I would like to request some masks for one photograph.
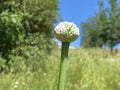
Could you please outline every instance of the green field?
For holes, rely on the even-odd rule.
[[[92,48],[83,49],[85,48],[78,48],[76,49],[70,49],[69,53],[69,57],[67,69],[67,77],[65,90],[120,90],[120,52],[118,51],[114,52],[114,54],[110,55],[109,50],[105,50],[97,48],[98,49]],[[40,57],[34,58],[33,57],[32,62],[34,62],[34,64],[28,67],[38,67],[34,69],[36,70],[31,71],[29,68],[27,70],[25,66],[24,68],[25,70],[17,72],[12,72],[15,70],[13,69],[18,67],[17,66],[13,68],[10,73],[1,73],[0,76],[0,90],[57,90],[57,85],[59,72],[60,58],[60,53],[61,55],[60,49],[56,49],[58,50],[55,50],[46,58],[40,61],[39,60]]]

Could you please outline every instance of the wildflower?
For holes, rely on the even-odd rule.
[[[56,26],[54,32],[57,39],[63,42],[73,42],[71,41],[77,40],[75,39],[79,36],[80,32],[78,27],[72,22],[69,22],[65,21],[63,22],[62,22]]]
[[[19,86],[15,85],[14,84],[14,88],[17,88]]]
[[[20,83],[17,81],[16,80],[15,85],[18,85]]]
[[[14,84],[14,88],[17,88],[19,83],[17,80]]]
[[[45,76],[48,74],[44,73],[44,77]]]

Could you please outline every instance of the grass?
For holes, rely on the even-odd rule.
[[[67,69],[67,77],[65,90],[120,90],[120,54],[119,52],[113,55],[110,54],[108,50],[104,50],[97,48],[89,48],[87,49],[81,48],[79,49],[70,49],[69,54],[69,59]],[[37,63],[38,59],[37,61],[35,57],[33,61],[36,62],[39,68],[35,71],[33,72],[28,69],[26,72],[26,70],[22,72],[16,73],[6,73],[8,74],[2,73],[0,75],[0,90],[57,90],[57,86],[59,70],[60,60],[60,55],[61,53],[59,48],[58,50],[54,50],[52,54],[47,58],[49,59],[45,59]]]

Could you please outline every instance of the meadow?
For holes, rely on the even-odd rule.
[[[120,53],[119,51],[115,52],[111,55],[109,51],[110,50],[106,50],[98,48],[86,48],[88,49],[82,48],[77,48],[73,49],[70,49],[69,52],[69,58],[67,68],[67,72],[66,85],[65,90],[120,90]],[[29,68],[19,72],[14,72],[11,71],[10,73],[0,73],[0,90],[57,90],[57,85],[59,72],[60,58],[61,53],[60,48],[57,49],[56,49],[48,56],[49,57],[39,61],[39,58],[41,57],[33,58],[32,57],[32,62],[34,62],[34,64],[30,66],[33,67],[38,67],[33,71],[29,70]],[[14,70],[14,68],[17,68],[17,66],[12,69]]]

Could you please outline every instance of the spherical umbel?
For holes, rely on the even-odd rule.
[[[71,42],[75,40],[76,40],[80,33],[79,29],[73,22],[69,22],[65,21],[60,23],[55,27],[54,32],[57,39],[63,42]]]

